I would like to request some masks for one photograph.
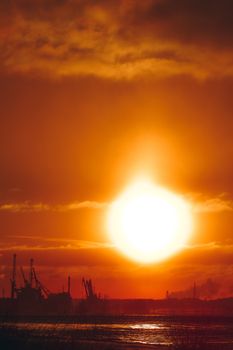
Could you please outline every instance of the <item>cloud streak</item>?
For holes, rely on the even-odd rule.
[[[45,238],[40,236],[26,236],[17,235],[10,237],[15,240],[16,244],[11,244],[11,240],[0,247],[0,251],[24,251],[57,250],[85,250],[102,249],[106,249],[114,247],[111,243],[105,242],[100,242],[84,240],[69,239],[65,239],[49,237]],[[21,242],[25,242],[26,240],[26,244]]]
[[[46,203],[35,203],[28,201],[16,203],[14,202],[10,203],[4,203],[0,204],[0,212],[10,212],[14,213],[27,212],[49,212],[47,211],[56,212],[67,212],[80,210],[85,209],[104,209],[111,205],[111,202],[102,202],[86,200],[87,201],[76,201],[68,203],[62,204],[57,204],[53,205]],[[209,213],[233,211],[233,200],[227,199],[225,194],[219,194],[221,195],[211,198],[198,198],[202,195],[195,195],[187,196],[187,200],[191,202],[192,206],[192,210],[197,213]]]
[[[105,208],[108,204],[104,202],[90,201],[83,201],[79,202],[77,201],[65,204],[61,204],[53,205],[42,203],[32,203],[28,201],[24,201],[26,202],[16,203],[9,203],[1,204],[0,207],[0,211],[11,212],[15,213],[20,212],[48,212],[46,211],[64,212],[73,211],[83,209],[100,209]]]
[[[92,1],[88,0],[54,0],[49,2],[44,0],[31,1],[27,0],[8,1],[1,0],[0,55],[3,71],[55,77],[88,75],[114,79],[129,79],[145,76],[159,76],[190,75],[200,79],[215,76],[233,76],[232,51],[232,39],[233,27],[231,17],[233,6],[231,1],[206,0],[202,2],[179,0],[175,2],[170,0],[147,0],[143,1],[105,0]]]
[[[193,204],[194,211],[198,213],[209,213],[226,212],[233,211],[233,201],[225,198],[225,193],[220,195],[216,197],[197,201]]]

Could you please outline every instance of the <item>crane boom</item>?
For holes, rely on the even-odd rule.
[[[36,272],[34,266],[32,269],[32,273],[36,283],[37,288],[41,288],[41,289],[47,297],[50,293],[51,293],[49,289],[44,286],[39,280],[37,277]]]
[[[22,276],[24,281],[24,285],[26,286],[28,282],[25,276],[25,274],[23,268],[24,267],[20,267],[21,273]]]
[[[87,285],[87,282],[83,277],[82,281],[85,291],[87,299],[89,296]]]

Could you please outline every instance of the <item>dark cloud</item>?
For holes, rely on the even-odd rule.
[[[207,0],[203,1],[166,0],[162,1],[157,0],[135,1],[71,1],[19,0],[8,2],[4,0],[1,4],[1,39],[0,52],[4,70],[25,73],[31,72],[48,73],[53,76],[76,75],[94,75],[115,79],[130,78],[147,75],[164,76],[187,74],[200,78],[204,78],[215,75],[222,76],[232,75],[232,35],[233,29],[232,12],[232,2],[225,0],[220,2]]]
[[[137,23],[146,26],[154,28],[152,35],[156,36],[158,32],[164,39],[175,39],[179,41],[183,41],[189,44],[205,45],[208,47],[212,45],[216,45],[220,47],[226,46],[230,48],[233,42],[233,3],[229,0],[217,1],[219,0],[193,0],[189,1],[183,0],[160,0],[156,1],[148,1],[148,6],[143,10],[137,11],[133,17],[134,19],[133,23]]]

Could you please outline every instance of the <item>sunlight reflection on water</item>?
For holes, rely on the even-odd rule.
[[[160,324],[136,324],[134,325],[129,325],[128,327],[132,329],[161,329],[165,327]]]
[[[147,320],[145,316],[144,320],[129,320],[123,318],[119,323],[117,319],[111,319],[111,321],[91,323],[63,323],[54,323],[50,322],[46,323],[28,323],[24,322],[20,323],[8,323],[0,324],[0,329],[10,330],[14,337],[14,332],[21,332],[26,335],[29,339],[35,338],[39,338],[44,340],[49,339],[54,339],[67,342],[72,341],[86,340],[115,342],[160,345],[168,346],[173,342],[183,338],[184,339],[199,340],[204,338],[207,343],[226,344],[232,344],[233,340],[233,326],[231,322],[213,322],[199,323],[195,320],[187,322],[183,320],[179,321],[170,319],[158,320]]]

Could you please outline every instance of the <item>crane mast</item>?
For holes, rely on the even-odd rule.
[[[16,254],[14,254],[13,257],[13,267],[12,272],[11,287],[11,299],[14,299],[15,295],[16,287]]]

